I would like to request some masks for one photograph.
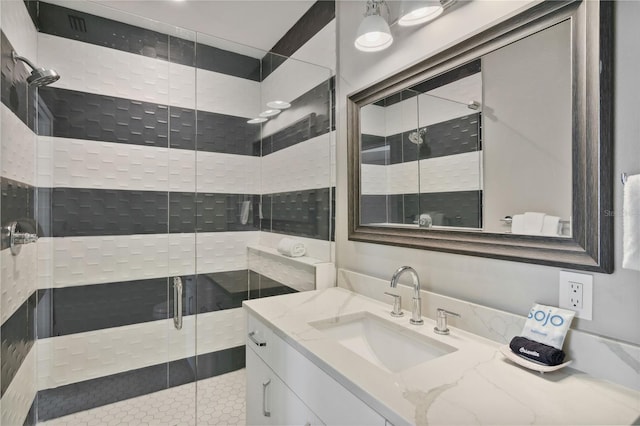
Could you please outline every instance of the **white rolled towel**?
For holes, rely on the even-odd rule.
[[[636,270],[640,271],[640,175],[629,176],[624,186],[623,205],[623,255],[622,268]]]
[[[300,257],[305,255],[306,249],[303,243],[297,240],[292,239],[288,238],[283,238],[279,243],[277,248],[278,252],[286,256],[291,257]]]

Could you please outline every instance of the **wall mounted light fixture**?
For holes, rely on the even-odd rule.
[[[359,50],[366,52],[371,52],[383,50],[390,46],[393,42],[393,36],[388,22],[382,15],[383,8],[386,10],[388,19],[390,20],[391,14],[388,4],[383,0],[367,0],[366,5],[366,11],[358,29],[355,42],[355,47]],[[397,20],[392,22],[391,25],[396,23],[400,26],[412,26],[426,23],[436,18],[442,14],[444,10],[453,4],[456,0],[404,0],[401,2],[399,15]]]

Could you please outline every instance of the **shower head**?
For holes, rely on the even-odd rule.
[[[27,84],[38,87],[45,86],[54,83],[61,77],[55,70],[36,67],[32,62],[25,58],[17,55],[15,51],[12,51],[12,57],[14,61],[20,60],[28,65],[32,69],[31,74],[27,79]]]
[[[410,133],[408,136],[409,141],[417,145],[421,145],[424,141],[424,136],[426,135],[427,129],[423,128],[416,131]]]

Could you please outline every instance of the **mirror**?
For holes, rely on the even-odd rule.
[[[611,272],[611,220],[602,214],[610,201],[610,92],[604,92],[610,81],[610,52],[603,43],[610,39],[610,8],[597,2],[564,2],[548,1],[400,73],[349,96],[348,111],[350,166],[350,205],[349,238],[353,240],[398,245],[607,272]],[[599,73],[599,61],[603,61],[603,74]]]

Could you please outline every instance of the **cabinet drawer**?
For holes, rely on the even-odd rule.
[[[246,340],[246,347],[252,349],[267,365],[271,364],[271,356],[273,345],[273,339],[274,335],[272,330],[259,320],[251,315],[247,315]]]

